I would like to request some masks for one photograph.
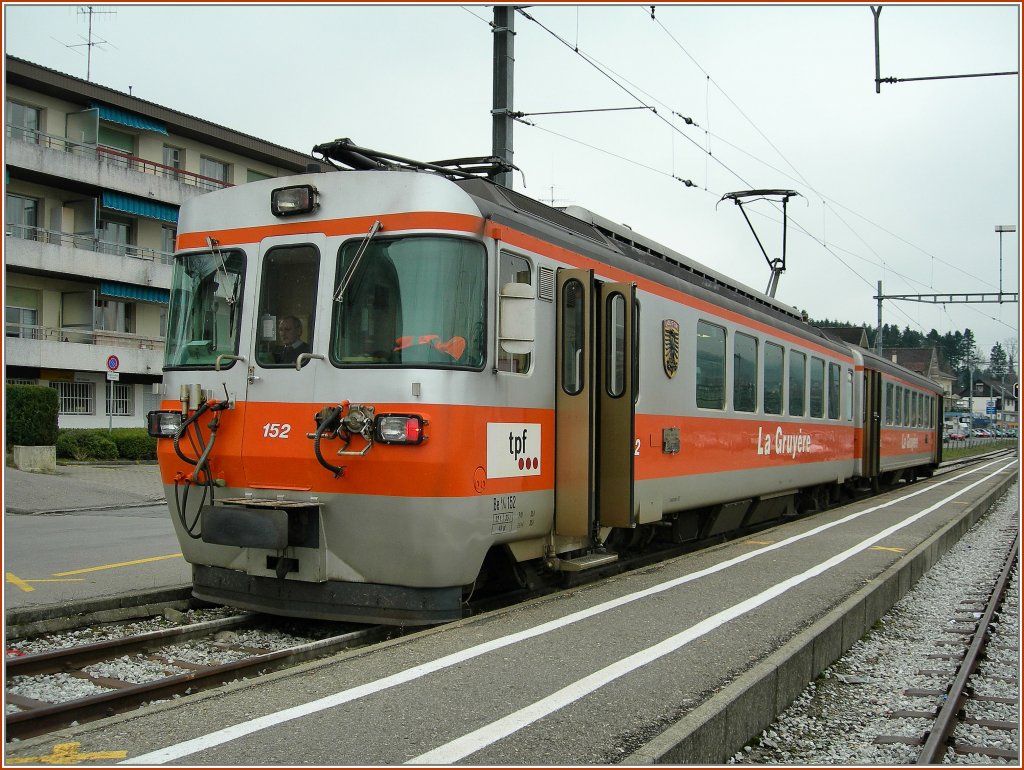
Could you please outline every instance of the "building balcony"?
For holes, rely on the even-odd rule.
[[[119,359],[119,371],[128,373],[160,375],[162,369],[164,340],[131,334],[73,327],[58,328],[6,323],[5,355],[6,365],[57,370],[106,371],[108,358],[113,355]]]
[[[4,251],[6,268],[66,278],[83,278],[113,280],[126,283],[170,289],[173,254],[135,246],[105,242],[90,235],[78,235],[18,225],[6,225]]]
[[[95,145],[76,142],[69,139],[7,125],[5,148],[5,162],[8,167],[26,170],[58,180],[65,180],[180,206],[186,200],[205,192],[232,186],[228,183]]]

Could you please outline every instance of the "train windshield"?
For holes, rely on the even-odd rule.
[[[339,366],[422,366],[481,369],[485,361],[485,252],[483,244],[449,237],[417,236],[394,239],[370,240],[350,282],[341,296],[336,296],[332,324],[331,361]],[[345,244],[340,251],[337,270],[338,282],[353,260],[361,245],[358,240]]]
[[[239,251],[217,251],[183,255],[176,258],[173,271],[164,362],[165,367],[196,367],[213,366],[221,354],[237,354],[241,309],[241,291],[245,256]],[[226,359],[221,365],[230,366],[233,362]]]

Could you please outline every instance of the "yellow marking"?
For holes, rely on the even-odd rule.
[[[6,572],[6,581],[18,587],[24,592],[31,592],[35,589],[25,581],[19,578],[10,572]]]
[[[776,541],[767,541],[747,540],[744,544],[753,545],[772,545]]]
[[[41,763],[54,765],[75,763],[87,760],[123,759],[127,757],[127,751],[104,751],[79,753],[81,743],[77,742],[54,744],[52,754],[43,756],[14,758],[7,756],[6,761],[12,764],[34,764]]]
[[[869,550],[875,550],[892,552],[897,553],[903,553],[907,550],[902,548],[889,547],[875,546],[871,546]]]
[[[168,555],[153,557],[112,564],[103,565],[58,573],[52,573],[52,577],[62,577],[116,568],[129,566],[182,557],[182,552]]]

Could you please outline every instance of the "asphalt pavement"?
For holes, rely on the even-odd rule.
[[[9,467],[4,468],[3,500],[5,512],[19,514],[69,512],[79,510],[104,510],[165,502],[165,497],[157,464],[117,463],[78,463],[58,466],[55,473],[26,472]]]

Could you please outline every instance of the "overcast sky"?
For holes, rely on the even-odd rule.
[[[791,200],[787,266],[776,297],[817,317],[875,324],[877,281],[885,294],[998,292],[1000,243],[995,225],[1019,225],[1021,180],[1019,75],[885,84],[875,93],[873,16],[869,6],[657,5],[652,19],[650,5],[535,5],[515,17],[515,109],[527,113],[636,107],[644,109],[534,116],[514,127],[515,188],[541,200],[584,206],[763,292],[769,268],[739,209],[722,195],[749,189],[792,189],[801,195]],[[491,154],[492,7],[478,5],[145,5],[94,5],[93,36],[92,81],[303,152],[326,140],[348,136],[361,145],[423,160]],[[880,17],[881,77],[908,78],[1020,70],[1020,5],[885,5]],[[77,5],[5,3],[5,52],[75,76],[86,78],[88,21]],[[932,305],[886,301],[882,320],[928,332],[973,329],[985,358],[993,344],[1019,338],[1019,304]],[[782,256],[781,216],[763,201],[746,208],[770,257]],[[1018,292],[1020,256],[1018,233],[1002,235],[1003,291]]]

